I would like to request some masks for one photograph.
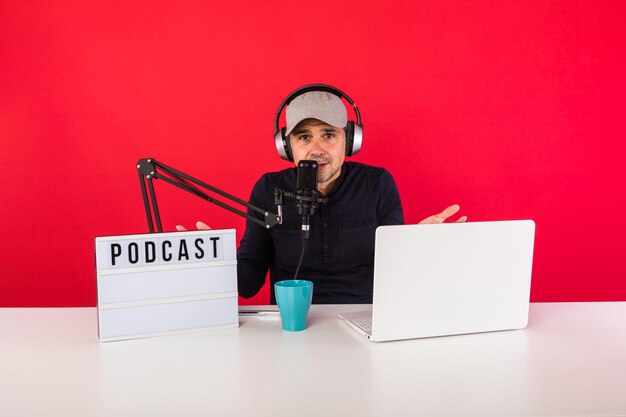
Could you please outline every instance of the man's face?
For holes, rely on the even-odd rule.
[[[306,119],[296,126],[296,127],[290,135],[290,144],[296,166],[300,160],[314,160],[318,162],[318,183],[320,191],[326,190],[334,183],[341,173],[341,167],[345,159],[345,134],[343,129],[334,127],[316,119]]]

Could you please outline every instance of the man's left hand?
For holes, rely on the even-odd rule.
[[[440,213],[426,218],[418,224],[438,224],[442,223],[447,219],[456,213],[460,210],[460,206],[456,204],[447,208]],[[467,216],[462,216],[455,222],[461,223],[467,221]]]

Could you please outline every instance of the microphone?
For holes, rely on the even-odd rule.
[[[309,227],[310,216],[314,215],[316,209],[319,201],[319,193],[317,189],[317,175],[318,165],[317,161],[311,160],[302,160],[298,162],[297,168],[296,199],[298,207],[298,212],[302,217],[302,233],[304,238],[308,240],[310,225]]]

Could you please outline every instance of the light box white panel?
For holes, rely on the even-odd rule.
[[[100,340],[105,341],[152,336],[176,332],[215,327],[237,327],[238,323],[237,297],[228,297],[226,298],[187,302],[179,302],[126,308],[106,309],[99,310],[100,333]]]
[[[238,327],[236,247],[235,229],[97,237],[95,241],[98,298],[99,332],[102,341],[171,333],[215,326]]]
[[[161,270],[145,272],[136,272],[121,274],[100,276],[98,282],[98,305],[105,305],[109,303],[115,303],[189,296],[222,293],[231,293],[237,291],[237,277],[236,262],[229,265],[182,269],[173,271],[167,270]]]

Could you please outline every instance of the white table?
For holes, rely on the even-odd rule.
[[[307,331],[295,333],[283,332],[277,319],[242,318],[240,328],[100,344],[97,338],[96,308],[30,309],[0,309],[0,416],[326,416],[465,416],[626,415],[626,303],[531,304],[530,324],[526,330],[382,343],[368,342],[336,317],[337,312],[361,309],[365,306],[313,306]]]

